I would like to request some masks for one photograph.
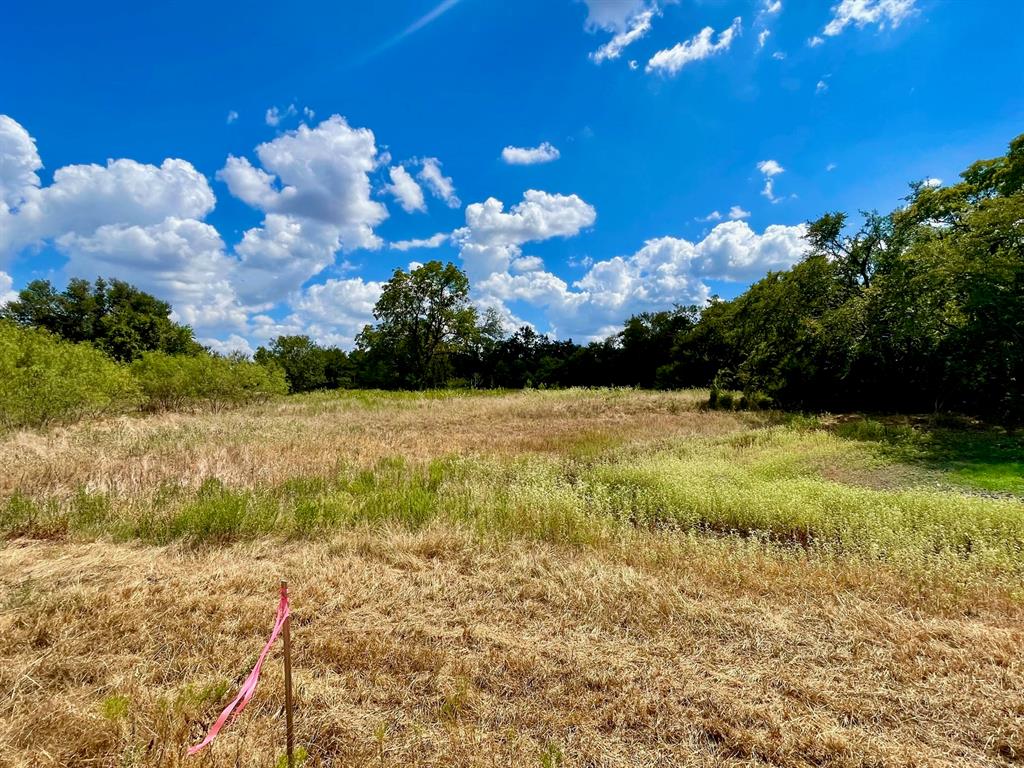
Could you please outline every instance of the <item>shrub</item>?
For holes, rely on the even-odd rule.
[[[225,357],[207,354],[191,356],[171,355],[161,352],[148,352],[131,364],[130,369],[144,397],[143,408],[152,411],[205,408],[219,410],[265,400],[276,395],[287,394],[288,388],[283,371],[278,366],[262,365],[240,357]]]
[[[126,411],[139,402],[139,390],[127,371],[89,344],[65,342],[43,330],[19,328],[10,323],[0,322],[0,428],[34,427],[74,421],[82,418]]]
[[[243,357],[223,357],[211,354],[185,355],[160,352],[147,352],[131,364],[131,372],[143,395],[143,408],[147,411],[177,411],[199,409],[221,410],[261,401],[278,394],[285,394],[289,391],[284,372],[276,366],[262,366]]]

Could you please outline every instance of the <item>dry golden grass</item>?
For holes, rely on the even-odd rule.
[[[0,513],[6,535],[54,536],[52,541],[12,538],[0,544],[0,766],[271,766],[283,750],[279,648],[251,706],[206,753],[184,758],[247,674],[272,622],[277,577],[288,577],[293,593],[298,738],[312,766],[953,766],[1010,765],[1024,763],[1024,592],[1020,572],[1019,502],[911,489],[889,493],[917,476],[829,433],[766,426],[760,417],[698,410],[704,394],[605,391],[423,396],[353,393],[305,396],[229,413],[129,418],[0,437]],[[149,539],[127,524],[151,511],[195,534]],[[304,508],[334,513],[330,525],[289,528]],[[711,521],[744,536],[700,535]],[[117,543],[117,537],[177,542],[169,546]],[[772,531],[821,536],[820,547]],[[259,513],[266,517],[249,535],[244,524]],[[169,485],[187,491],[157,503]],[[866,472],[879,482],[850,484]]]
[[[339,466],[367,467],[384,457],[401,456],[413,463],[455,454],[515,455],[525,452],[560,452],[581,445],[607,446],[629,441],[651,441],[672,437],[721,434],[742,428],[744,422],[737,414],[697,412],[706,392],[661,393],[627,391],[539,392],[421,397],[380,393],[331,394],[289,398],[266,405],[218,414],[171,414],[149,417],[124,417],[41,432],[23,431],[0,437],[0,498],[17,491],[34,495],[66,495],[82,488],[125,495],[147,494],[164,482],[194,486],[212,476],[231,487],[248,487],[334,472]]]
[[[1011,765],[1024,755],[1024,610],[1004,589],[968,590],[938,580],[915,584],[884,568],[766,553],[738,542],[708,542],[642,534],[595,551],[524,542],[488,543],[447,527],[416,532],[352,530],[328,542],[281,545],[269,542],[195,551],[122,545],[13,542],[0,553],[0,685],[5,700],[0,725],[0,763],[12,766],[272,766],[284,743],[279,648],[249,709],[200,758],[183,758],[243,678],[272,621],[277,575],[286,573],[292,585],[298,739],[313,765],[369,766],[948,766]]]

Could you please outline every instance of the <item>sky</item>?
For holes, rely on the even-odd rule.
[[[280,334],[307,333],[323,343],[351,347],[392,271],[434,259],[456,263],[470,275],[474,303],[498,310],[509,329],[521,325],[581,342],[613,334],[630,314],[736,296],[769,271],[790,267],[805,254],[804,225],[827,211],[893,210],[908,192],[908,182],[949,183],[973,160],[1000,155],[1024,126],[1024,4],[1017,0],[444,0],[278,3],[116,3],[15,3],[5,10],[0,39],[0,303],[33,279],[119,277],[171,302],[175,316],[215,350],[249,352]]]

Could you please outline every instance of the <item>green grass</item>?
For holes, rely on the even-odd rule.
[[[937,472],[948,482],[979,490],[1024,496],[1024,436],[1011,434],[1000,428],[969,423],[910,424],[906,420],[885,422],[869,419],[859,419],[838,425],[835,434],[848,439],[876,444],[883,455],[890,460],[918,466]]]
[[[577,544],[593,544],[635,528],[751,538],[767,544],[907,564],[958,564],[1020,576],[1024,571],[1024,500],[988,497],[931,487],[875,488],[826,478],[823,466],[864,473],[885,473],[888,459],[876,440],[853,439],[818,429],[776,425],[724,437],[678,441],[653,449],[593,445],[561,456],[531,455],[511,459],[451,458],[414,466],[398,458],[381,461],[371,470],[344,469],[330,476],[295,478],[276,485],[244,489],[228,488],[212,478],[196,489],[168,486],[147,498],[125,499],[82,491],[68,499],[32,499],[17,495],[0,506],[0,528],[7,536],[98,537],[165,543],[217,544],[266,536],[315,537],[343,527],[392,524],[417,529],[439,519],[472,528],[482,536],[514,536]]]

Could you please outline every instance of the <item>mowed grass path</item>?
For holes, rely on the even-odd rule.
[[[930,429],[907,420],[828,419],[705,411],[703,392],[570,391],[566,392],[393,394],[360,392],[303,396],[231,413],[132,418],[0,436],[0,690],[11,692],[0,720],[0,765],[270,766],[281,753],[280,668],[275,662],[248,712],[197,762],[183,758],[247,673],[272,619],[277,576],[287,575],[294,593],[299,740],[315,766],[758,766],[1015,765],[1024,758],[1024,508],[1011,467],[1021,458],[1017,438],[975,426],[958,453],[954,428]]]

